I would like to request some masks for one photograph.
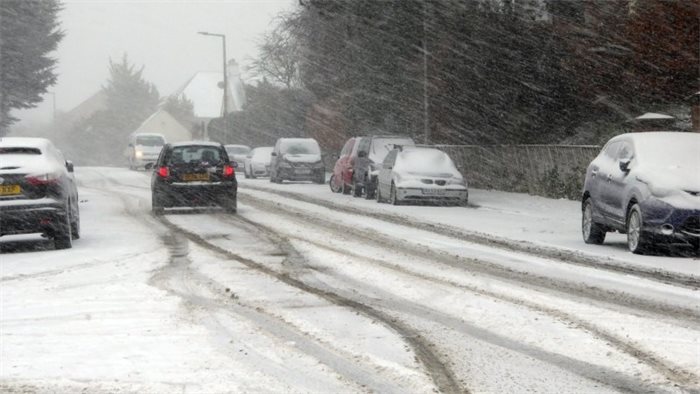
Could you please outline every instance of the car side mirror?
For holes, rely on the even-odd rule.
[[[277,156],[277,153],[275,152],[271,152],[271,156]]]
[[[71,160],[66,160],[65,164],[66,166],[66,168],[69,173],[73,173],[74,171],[74,165]]]
[[[387,165],[385,168],[389,170],[392,170],[393,169],[393,165]]]
[[[619,165],[620,170],[623,172],[627,173],[631,170],[629,168],[630,160],[628,159],[624,160],[620,160]]]
[[[367,157],[367,152],[363,151],[359,151],[358,153],[358,157],[360,158],[364,158]]]

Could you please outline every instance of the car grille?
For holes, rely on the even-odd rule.
[[[425,184],[433,184],[433,180],[431,179],[421,179],[421,182]]]
[[[689,234],[697,236],[700,236],[700,215],[695,215],[697,216],[692,216],[685,220],[683,224],[679,229],[684,233]]]

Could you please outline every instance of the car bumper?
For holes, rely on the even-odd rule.
[[[468,191],[465,189],[433,189],[411,188],[400,188],[396,188],[397,198],[402,201],[430,202],[431,203],[451,203],[460,204],[465,203],[468,199]]]
[[[696,208],[677,208],[659,199],[651,198],[642,207],[643,216],[642,221],[644,231],[655,236],[675,239],[684,242],[693,239],[700,239],[700,207]]]
[[[278,178],[295,181],[309,181],[317,179],[325,175],[325,168],[312,168],[308,169],[292,168],[279,168],[278,173]]]
[[[44,198],[36,200],[23,200],[5,201],[0,204],[0,236],[5,235],[35,233],[43,233],[55,229],[57,225],[63,221],[65,217],[65,205],[62,201],[50,198]]]
[[[255,165],[251,166],[251,171],[250,171],[252,175],[258,177],[258,176],[263,177],[269,176],[270,172],[270,171],[269,167],[263,166],[258,166]]]
[[[210,183],[172,183],[157,185],[154,191],[159,194],[162,201],[166,206],[189,207],[220,206],[227,202],[235,201],[237,197],[237,185],[229,183],[210,184]]]

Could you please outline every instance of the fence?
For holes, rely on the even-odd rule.
[[[588,145],[507,145],[479,146],[473,145],[436,145],[435,147],[447,152],[463,173],[471,187],[520,192],[549,197],[579,199],[587,166],[600,151],[600,147]]]

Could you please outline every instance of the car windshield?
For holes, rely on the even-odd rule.
[[[700,0],[0,0],[0,393],[234,393],[383,394],[472,393],[517,394],[700,393]]]
[[[273,150],[273,147],[264,147],[262,148],[257,148],[253,149],[252,154],[252,160],[262,162],[269,162],[271,158],[271,154]]]
[[[313,155],[317,155],[321,154],[319,146],[317,142],[313,140],[307,140],[303,139],[297,140],[291,139],[293,140],[285,140],[281,143],[280,150],[282,154],[297,155],[308,154]]]
[[[170,152],[167,159],[167,165],[192,164],[218,164],[221,160],[220,156],[221,152],[220,149],[212,146],[174,146]]]
[[[161,146],[165,144],[163,137],[157,136],[138,136],[136,139],[136,144],[142,146]]]
[[[250,148],[246,146],[226,146],[225,148],[228,154],[231,155],[244,155],[250,152]]]
[[[651,166],[659,168],[663,168],[679,166],[698,169],[697,175],[700,179],[700,140],[697,136],[692,134],[684,135],[680,134],[672,138],[660,135],[648,135],[643,138],[638,139],[635,144],[636,155],[640,162],[647,166]]]
[[[421,176],[454,177],[462,177],[450,158],[447,154],[441,151],[433,149],[423,149],[415,148],[403,151],[398,154],[394,167],[394,171],[408,175]]]
[[[368,157],[375,163],[381,163],[389,152],[397,146],[413,146],[414,144],[413,140],[409,138],[374,138],[371,145],[370,150]]]

